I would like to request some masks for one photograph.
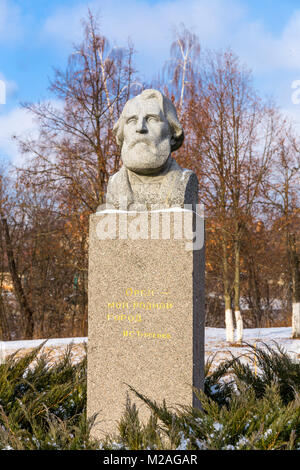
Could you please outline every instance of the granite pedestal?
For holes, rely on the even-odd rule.
[[[88,399],[87,410],[88,416],[99,413],[92,431],[92,436],[100,438],[106,433],[117,433],[117,423],[124,411],[129,385],[139,392],[160,403],[165,399],[168,406],[187,405],[200,406],[192,387],[202,388],[204,379],[204,245],[198,242],[198,249],[191,249],[190,234],[195,227],[195,213],[179,209],[135,216],[125,212],[111,211],[109,215],[110,233],[103,236],[104,219],[109,214],[95,213],[90,218],[89,253],[89,319],[88,342]],[[147,406],[130,391],[129,396],[137,405],[141,419],[145,420],[150,416]],[[200,231],[203,238],[203,220]]]

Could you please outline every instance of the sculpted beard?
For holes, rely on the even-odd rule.
[[[121,157],[124,165],[129,169],[136,172],[146,170],[150,168],[154,169],[162,167],[167,160],[171,152],[171,148],[169,136],[167,136],[158,142],[155,142],[144,136],[141,136],[136,138],[129,143],[123,142],[121,153]]]

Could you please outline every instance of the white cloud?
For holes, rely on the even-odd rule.
[[[242,58],[247,62],[254,72],[262,74],[268,72],[278,70],[291,70],[300,69],[300,10],[295,10],[282,30],[281,33],[276,36],[267,30],[262,20],[251,22],[244,19],[237,30],[233,32],[231,40],[233,47]]]
[[[114,44],[123,45],[130,36],[138,53],[137,57],[138,63],[142,63],[142,68],[147,72],[152,72],[159,69],[164,61],[168,58],[170,45],[173,39],[173,28],[182,22],[190,29],[199,36],[200,40],[215,46],[229,30],[233,29],[233,25],[239,22],[245,13],[238,0],[210,0],[170,0],[166,2],[151,4],[145,1],[137,0],[106,0],[98,1],[94,0],[88,4],[92,12],[99,12],[101,30]],[[65,44],[69,47],[72,42],[78,42],[82,37],[82,30],[80,19],[87,16],[87,4],[82,3],[73,7],[61,7],[50,17],[46,21],[43,26],[41,36],[44,40],[61,45]]]
[[[41,38],[48,40],[50,39],[55,42],[64,43],[69,47],[70,44],[79,40],[82,38],[81,18],[85,17],[87,13],[87,7],[83,4],[71,7],[66,7],[60,6],[53,15],[47,18],[42,28],[41,34]]]
[[[282,57],[282,61],[285,57],[285,62],[287,66],[293,67],[300,68],[300,10],[296,10],[293,14],[284,30],[282,34],[282,40],[284,57]]]
[[[5,113],[0,114],[0,163],[2,159],[4,159],[11,162],[13,165],[20,166],[24,165],[28,155],[22,155],[17,142],[13,137],[21,137],[24,141],[28,138],[37,138],[39,134],[39,127],[37,122],[34,118],[33,114],[24,108],[20,107],[16,107]],[[54,108],[58,110],[63,110],[63,102],[59,100],[48,100],[47,102]],[[0,111],[5,111],[5,105],[0,105]]]
[[[223,36],[224,30],[240,19],[244,11],[237,0],[227,0],[225,5],[224,0],[185,0],[171,0],[153,4],[140,0],[104,0],[100,1],[95,0],[88,3],[84,3],[71,7],[59,7],[55,13],[47,19],[43,26],[43,34],[54,40],[73,41],[81,37],[80,19],[87,16],[88,5],[93,13],[98,11],[103,32],[113,38],[123,40],[129,36],[138,40],[136,45],[150,43],[156,48],[162,45],[160,40],[170,34],[170,26],[184,22],[189,27],[196,30],[202,39],[210,39]]]
[[[13,136],[17,136],[22,135],[22,136],[37,135],[37,126],[29,112],[22,108],[17,107],[4,114],[0,114],[0,161],[3,157],[7,160],[16,165],[22,165],[24,158],[20,153],[17,142],[13,138]],[[2,108],[5,105],[1,105]]]
[[[102,33],[111,40],[112,45],[124,45],[130,36],[137,51],[136,60],[138,71],[144,73],[148,79],[152,79],[154,74],[160,71],[162,66],[169,55],[169,50],[173,37],[173,28],[183,22],[187,28],[198,35],[202,47],[218,48],[230,46],[253,71],[254,75],[260,79],[272,81],[266,83],[266,88],[276,95],[287,108],[290,104],[282,88],[286,86],[288,72],[295,75],[293,79],[300,79],[300,10],[295,10],[279,33],[275,34],[269,29],[264,18],[254,21],[250,19],[247,3],[240,0],[169,0],[152,3],[146,0],[82,0],[71,6],[60,5],[41,25],[37,40],[46,46],[55,48],[55,54],[61,50],[64,54],[72,50],[72,43],[79,43],[82,39],[82,30],[81,19],[87,17],[87,8],[99,15],[100,26]],[[10,29],[15,31],[20,23],[20,12],[13,0],[0,0],[0,37]],[[10,83],[11,91],[15,90],[15,83]]]
[[[250,20],[246,9],[240,0],[170,0],[153,4],[140,0],[94,0],[88,3],[93,12],[99,11],[102,32],[117,43],[123,44],[129,36],[132,40],[138,53],[138,62],[143,63],[143,68],[149,72],[161,67],[162,63],[167,59],[172,38],[172,28],[182,22],[193,32],[197,34],[202,45],[215,48],[231,46],[250,67],[257,73],[278,69],[291,69],[300,68],[300,10],[295,10],[280,33],[276,36],[267,28],[263,18],[256,21]],[[69,44],[82,38],[80,19],[87,16],[87,4],[83,2],[73,7],[60,7],[52,16],[48,18],[43,26],[42,36],[49,40]]]

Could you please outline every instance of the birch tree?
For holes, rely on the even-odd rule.
[[[201,62],[201,75],[190,108],[190,123],[193,127],[194,135],[194,161],[197,161],[197,154],[201,153],[201,163],[197,171],[200,176],[200,199],[206,202],[207,211],[212,214],[217,223],[219,242],[221,247],[222,259],[223,290],[225,309],[226,339],[229,343],[234,342],[234,327],[232,302],[237,329],[236,342],[241,343],[243,336],[243,324],[240,303],[240,288],[241,242],[244,232],[244,227],[261,191],[263,179],[267,173],[271,159],[273,134],[275,129],[272,109],[264,106],[253,88],[251,74],[231,51],[224,52],[208,52],[205,61]]]
[[[166,79],[168,91],[174,96],[177,106],[179,115],[182,115],[185,99],[189,97],[194,85],[195,77],[197,74],[197,67],[199,63],[200,53],[200,45],[198,37],[185,27],[182,22],[179,27],[175,29],[174,34],[175,38],[170,49],[170,57],[165,65]]]
[[[293,125],[285,119],[281,117],[280,122],[281,131],[276,141],[276,151],[273,163],[273,170],[270,174],[267,182],[265,186],[265,192],[266,202],[274,213],[274,218],[278,218],[277,229],[281,234],[281,240],[285,247],[286,261],[286,268],[285,277],[287,282],[290,286],[292,309],[292,338],[300,338],[300,241],[299,237],[300,217],[300,143],[293,129]]]

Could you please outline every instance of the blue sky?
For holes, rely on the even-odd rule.
[[[150,80],[161,68],[168,56],[174,28],[181,22],[199,37],[202,48],[224,48],[229,46],[252,71],[257,89],[264,95],[273,96],[280,107],[300,125],[300,105],[292,102],[292,83],[300,78],[300,0],[93,0],[0,0],[0,79],[5,82],[7,91],[6,104],[0,104],[0,161],[6,159],[16,163],[22,163],[16,146],[11,140],[11,134],[35,133],[36,128],[30,117],[19,107],[22,101],[41,101],[53,98],[48,90],[49,79],[52,75],[52,67],[64,67],[74,42],[80,42],[82,31],[79,20],[86,15],[88,6],[99,15],[102,31],[110,40],[112,44],[123,45],[131,38],[137,51],[136,66],[142,78]]]

